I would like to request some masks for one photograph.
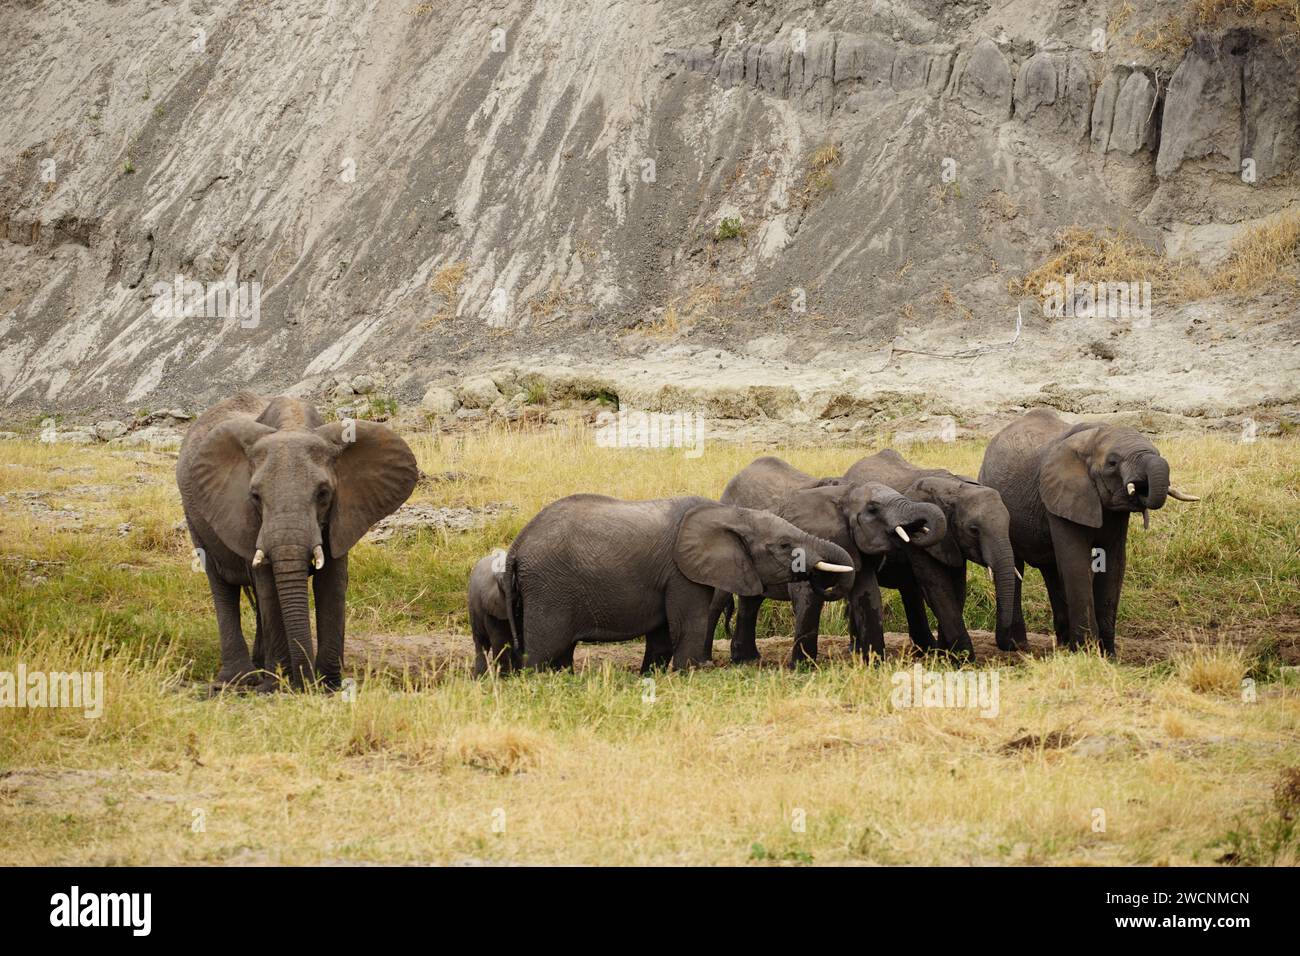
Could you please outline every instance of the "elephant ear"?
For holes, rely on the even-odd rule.
[[[859,487],[845,484],[798,489],[787,496],[775,510],[776,514],[806,533],[832,542],[850,551],[854,550],[848,523],[848,510],[851,506],[848,500]]]
[[[414,456],[406,442],[385,426],[366,421],[349,420],[345,422],[334,422],[318,427],[316,433],[339,448],[335,462],[336,485],[333,505],[328,520],[330,557],[339,558],[353,546],[373,524],[394,511],[410,496],[418,480],[419,470]]]
[[[277,430],[248,417],[241,416],[229,419],[212,428],[194,451],[187,482],[187,497],[201,519],[214,531],[225,546],[246,560],[252,559],[260,526],[260,515],[250,496],[252,468],[248,453],[257,441]]]
[[[690,580],[742,596],[759,596],[763,591],[763,585],[750,552],[746,537],[748,529],[739,509],[721,504],[704,504],[690,509],[681,521],[674,546],[674,560],[679,570]]]
[[[1049,446],[1040,463],[1039,490],[1042,501],[1049,512],[1078,524],[1093,528],[1100,527],[1103,521],[1102,504],[1089,471],[1089,461],[1096,430],[1085,430],[1070,435]]]
[[[931,477],[918,479],[907,489],[906,496],[913,501],[931,504],[939,508],[943,513],[948,529],[947,533],[937,542],[922,549],[926,553],[936,560],[949,567],[958,568],[964,567],[965,560],[957,540],[956,503],[953,490],[944,480]]]

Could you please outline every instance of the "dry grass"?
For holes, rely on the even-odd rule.
[[[49,507],[84,514],[75,532],[23,503],[0,511],[0,671],[98,669],[105,674],[105,714],[95,721],[65,710],[0,710],[0,863],[317,863],[330,861],[584,863],[1300,863],[1291,795],[1300,758],[1300,682],[1279,665],[1275,650],[1293,648],[1300,611],[1300,559],[1294,537],[1300,452],[1295,441],[1186,438],[1160,442],[1181,487],[1205,496],[1197,506],[1172,503],[1132,536],[1119,639],[1122,653],[1190,636],[1173,659],[1104,661],[1086,654],[982,660],[1000,675],[999,713],[893,706],[893,676],[913,663],[907,654],[870,669],[838,657],[810,670],[723,667],[656,676],[653,697],[633,669],[606,662],[575,673],[472,680],[466,655],[434,672],[362,669],[356,695],[200,696],[190,681],[210,679],[217,663],[208,594],[184,547],[147,547],[116,531],[133,509],[156,515],[148,540],[181,517],[167,455],[118,458],[105,449],[8,442],[0,446],[0,495],[44,490]],[[463,587],[477,556],[505,543],[548,500],[585,489],[636,499],[686,493],[719,494],[728,477],[766,448],[710,443],[698,460],[670,451],[600,449],[583,426],[536,431],[506,426],[452,434],[407,433],[424,472],[452,477],[417,488],[416,502],[471,507],[510,500],[517,510],[467,533],[431,532],[353,550],[348,613],[354,667],[360,641],[378,634],[466,634]],[[811,473],[839,473],[865,449],[830,447],[774,450]],[[981,443],[914,447],[911,458],[968,473],[978,470]],[[1026,613],[1032,630],[1048,626],[1047,601],[1037,574],[1026,574]],[[970,623],[987,627],[993,604],[985,576],[971,573]],[[789,609],[767,607],[759,635],[789,635]],[[1253,627],[1264,643],[1249,649],[1222,636],[1234,627]],[[843,613],[827,609],[825,632],[843,633]],[[903,621],[895,595],[886,591],[891,630]],[[1241,699],[1241,677],[1256,680],[1256,702]],[[1106,832],[1093,832],[1094,810],[1105,810]]]
[[[1113,282],[1151,282],[1153,301],[1176,302],[1194,301],[1225,293],[1244,294],[1285,283],[1294,286],[1300,283],[1300,209],[1277,214],[1246,229],[1234,242],[1228,256],[1219,267],[1208,269],[1162,256],[1122,230],[1099,231],[1077,226],[1062,230],[1054,240],[1052,257],[1022,277],[1009,279],[1007,288],[1012,295],[1045,298],[1048,283],[1064,283],[1066,275],[1074,275],[1075,284]]]
[[[1158,25],[1138,27],[1131,38],[1133,45],[1172,58],[1181,57],[1191,44],[1195,33],[1204,30],[1216,30],[1238,25],[1252,26],[1274,36],[1285,44],[1293,45],[1300,41],[1300,0],[1192,0],[1185,9],[1170,15]],[[1118,30],[1128,21],[1130,10],[1112,19],[1112,30]]]
[[[459,300],[461,286],[469,265],[464,261],[451,263],[439,269],[429,283],[429,289],[440,300],[437,311],[422,326],[427,329],[440,324],[454,317]]]

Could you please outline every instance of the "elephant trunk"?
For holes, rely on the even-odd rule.
[[[1157,455],[1148,458],[1146,467],[1147,491],[1145,502],[1147,508],[1153,510],[1161,508],[1165,502],[1169,491],[1169,481],[1170,471],[1168,462],[1162,457]]]
[[[994,577],[996,602],[997,626],[999,631],[1005,633],[1010,627],[1014,616],[1016,587],[1017,581],[1013,554],[1009,539],[994,542],[986,542],[983,547],[983,556]]]
[[[847,551],[832,542],[816,537],[810,536],[805,550],[808,556],[808,578],[815,592],[825,600],[836,600],[847,596],[852,589],[856,574],[854,570],[842,571],[829,571],[818,567],[819,564],[853,568],[855,564]]]
[[[932,504],[914,501],[901,495],[888,506],[887,521],[891,530],[896,534],[899,527],[903,528],[908,542],[919,547],[929,547],[941,541],[947,533],[946,520],[944,513],[940,508]]]
[[[307,587],[307,552],[295,545],[274,549],[271,554],[272,567],[289,656],[291,685],[297,688],[314,679],[314,651],[309,617]]]

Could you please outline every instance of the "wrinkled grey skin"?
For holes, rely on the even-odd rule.
[[[634,502],[587,494],[562,498],[542,510],[520,533],[508,551],[504,590],[515,647],[525,668],[558,668],[570,664],[577,641],[619,641],[647,635],[643,670],[669,663],[679,670],[708,660],[707,621],[714,587],[745,595],[759,595],[766,589],[808,578],[797,566],[799,548],[808,569],[819,561],[848,566],[851,558],[841,547],[806,533],[771,513],[725,505],[698,496]],[[844,588],[851,588],[852,571],[842,575]]]
[[[940,506],[946,517],[947,535],[927,547],[908,549],[906,562],[889,562],[879,575],[881,585],[899,589],[907,618],[910,636],[916,646],[923,649],[940,648],[973,657],[975,653],[963,617],[966,594],[966,561],[970,561],[992,570],[996,596],[998,646],[1005,650],[1027,647],[1010,637],[1011,622],[1019,606],[1019,590],[1009,529],[1011,517],[997,490],[943,469],[917,467],[890,448],[859,460],[846,472],[845,479],[858,481],[875,480],[902,492],[912,499]],[[925,611],[926,602],[935,613],[940,638],[936,644]]]
[[[415,460],[405,442],[387,428],[371,422],[326,423],[311,405],[285,396],[267,399],[242,391],[205,411],[187,431],[175,470],[191,541],[199,551],[213,598],[221,644],[221,665],[216,686],[255,682],[265,689],[277,687],[276,672],[284,672],[295,689],[320,679],[326,686],[337,687],[341,681],[349,550],[374,522],[395,510],[411,493],[419,476]],[[257,629],[251,658],[239,624],[239,594],[242,587],[256,603]],[[314,588],[319,650],[314,652],[308,607],[307,578]],[[319,546],[325,563],[319,570],[313,566],[313,550]],[[258,567],[251,565],[258,551],[264,555]]]
[[[823,482],[774,456],[764,456],[751,463],[729,482],[721,498],[722,503],[754,508],[768,508],[803,530],[836,543],[848,553],[857,572],[850,592],[813,574],[808,582],[772,587],[760,595],[740,598],[736,626],[731,643],[731,660],[737,663],[759,659],[755,638],[756,619],[764,598],[792,602],[795,619],[795,637],[789,664],[816,659],[821,608],[826,600],[846,598],[852,651],[865,658],[884,655],[882,609],[875,571],[891,553],[895,562],[906,561],[901,552],[928,546],[945,536],[945,519],[939,507],[915,502],[879,483]],[[711,639],[719,616],[730,609],[731,595],[720,590],[710,608],[709,634]],[[894,529],[901,526],[913,542],[906,546]]]
[[[481,558],[471,571],[468,586],[468,609],[472,636],[475,649],[474,675],[479,677],[485,674],[490,666],[505,672],[513,670],[517,664],[513,651],[504,591],[505,552],[501,551]]]
[[[998,490],[1011,513],[1011,539],[1018,568],[1027,563],[1040,569],[1050,595],[1057,645],[1075,649],[1096,640],[1107,654],[1114,654],[1116,614],[1125,571],[1129,514],[1160,509],[1168,497],[1187,497],[1169,487],[1170,465],[1147,438],[1132,428],[1094,423],[1068,424],[1049,408],[1033,409],[997,434],[988,445],[980,472],[980,481]],[[1023,644],[1026,632],[1017,590],[1016,611],[1011,626],[1010,639]],[[1102,549],[1106,570],[1093,574],[1093,548]]]

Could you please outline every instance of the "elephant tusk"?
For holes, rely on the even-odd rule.
[[[815,564],[815,568],[819,570],[834,573],[846,573],[855,570],[850,566],[841,565],[823,561],[819,561]]]
[[[323,568],[325,561],[322,545],[317,545],[313,550],[313,564],[316,570]]]
[[[1013,566],[1013,570],[1018,580],[1023,581],[1023,576],[1019,569]]]
[[[1127,493],[1131,496],[1135,495],[1136,491],[1136,484],[1130,481],[1127,485]]]
[[[265,556],[262,549],[257,549],[252,559],[251,564],[254,567],[258,567],[264,562]]]
[[[1177,500],[1187,502],[1195,502],[1201,500],[1199,496],[1191,495],[1181,492],[1174,488],[1170,487],[1168,491],[1169,496]]]
[[[900,538],[906,543],[910,543],[910,538],[902,526],[896,526],[895,531]]]
[[[986,577],[991,583],[994,579],[993,573],[991,567],[986,566]]]

